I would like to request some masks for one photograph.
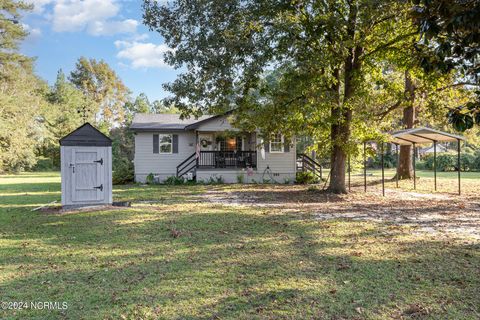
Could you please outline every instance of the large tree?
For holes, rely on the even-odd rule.
[[[19,51],[19,44],[26,37],[27,33],[20,21],[22,11],[28,10],[32,7],[22,2],[8,0],[1,0],[0,5],[0,127],[0,172],[7,171],[19,171],[33,166],[36,162],[35,151],[38,140],[38,136],[41,130],[36,120],[42,103],[42,94],[46,87],[45,83],[40,80],[33,74],[32,59],[23,55]]]
[[[86,114],[93,113],[96,117],[90,120],[107,130],[112,127],[114,123],[122,123],[124,116],[124,107],[129,98],[130,91],[123,83],[116,73],[110,67],[106,62],[102,60],[98,61],[94,59],[88,59],[82,56],[77,62],[75,70],[72,71],[69,79],[77,88],[81,90],[88,99],[94,103],[87,107]]]
[[[81,91],[77,89],[74,85],[67,81],[66,77],[62,70],[59,69],[55,83],[45,95],[46,102],[42,107],[40,111],[41,115],[39,119],[43,126],[42,138],[38,147],[39,155],[49,158],[52,162],[54,168],[59,168],[60,154],[59,139],[70,133],[82,124],[84,120],[83,114],[85,105],[89,105],[88,101]],[[87,116],[92,117],[92,115]]]
[[[184,112],[195,115],[238,107],[240,112],[262,111],[262,106],[274,112],[274,116],[255,117],[262,120],[259,124],[265,139],[269,139],[268,134],[278,130],[290,134],[311,125],[329,129],[331,156],[331,175],[329,188],[332,192],[345,193],[345,165],[353,128],[364,116],[360,97],[366,93],[364,89],[365,67],[377,57],[389,51],[399,42],[415,33],[410,24],[404,22],[406,18],[406,2],[379,0],[274,1],[268,0],[189,1],[177,0],[165,4],[151,0],[144,0],[144,22],[152,29],[160,32],[172,50],[166,55],[166,61],[176,67],[183,67],[185,71],[173,82],[164,87],[175,95],[166,100]],[[263,80],[267,70],[279,70],[278,80],[271,86]]]

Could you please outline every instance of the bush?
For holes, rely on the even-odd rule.
[[[244,174],[242,173],[243,174],[238,174],[237,177],[237,183],[242,184],[244,183]]]
[[[54,161],[52,159],[45,157],[39,157],[37,160],[37,162],[33,168],[32,167],[32,171],[40,172],[49,171],[56,171],[60,169],[58,166],[54,165]]]
[[[461,160],[460,158],[461,164],[461,170],[464,171],[470,171],[475,170],[477,169],[475,165],[476,161],[475,156],[472,154],[461,154]]]
[[[427,166],[426,161],[422,160],[418,161],[418,159],[416,162],[416,166],[415,166],[417,170],[426,170],[427,168]]]
[[[440,154],[437,154],[437,171],[455,171],[459,168],[457,168],[458,155],[455,153],[444,153]],[[478,170],[478,164],[480,164],[480,160],[477,160],[473,154],[467,153],[462,153],[460,158],[461,164],[461,171],[465,171]],[[434,169],[434,158],[433,154],[430,154],[425,157],[425,169],[432,170]]]
[[[397,160],[396,155],[395,155],[391,153],[388,153],[384,154],[384,168],[395,168]],[[381,156],[380,154],[376,154],[372,159],[372,160],[367,162],[367,168],[381,168]]]
[[[480,171],[480,152],[476,157],[473,164],[474,170],[479,171]]]
[[[180,185],[185,184],[185,180],[183,178],[175,176],[171,176],[167,178],[163,183],[167,185]]]
[[[121,184],[125,184],[132,183],[134,179],[134,170],[133,165],[130,161],[126,160],[119,162],[116,163],[112,175],[112,183],[116,185]]]
[[[145,183],[146,181],[146,184],[155,184],[156,182],[155,183],[155,178],[153,173],[151,173],[147,175],[146,179]]]
[[[311,172],[297,172],[296,177],[296,183],[303,184],[309,184],[318,183],[320,179]]]

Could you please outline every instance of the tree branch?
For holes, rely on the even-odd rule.
[[[379,117],[379,120],[383,120],[389,113],[397,109],[405,99],[404,98],[400,98],[395,104],[391,106],[386,110],[382,112],[375,115],[375,116]]]
[[[480,86],[480,84],[476,83],[468,82],[462,82],[458,83],[452,84],[442,87],[436,89],[437,93],[439,91],[443,91],[443,90],[455,87],[467,85],[472,86]]]
[[[418,32],[410,32],[410,33],[403,35],[401,35],[388,42],[384,44],[380,45],[371,51],[364,54],[363,59],[376,53],[382,50],[388,49],[391,46],[401,41],[402,40],[407,38],[416,34]]]

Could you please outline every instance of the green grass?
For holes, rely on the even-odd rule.
[[[0,310],[0,319],[331,319],[381,319],[402,318],[443,319],[478,319],[480,315],[480,248],[477,241],[412,233],[411,228],[379,223],[342,220],[319,221],[308,209],[301,213],[276,208],[242,207],[214,204],[202,200],[206,191],[246,191],[244,186],[123,186],[114,188],[114,200],[136,200],[135,207],[62,214],[29,211],[35,207],[61,198],[58,173],[37,173],[0,177],[0,301],[66,301],[69,309],[63,311],[31,310]],[[299,198],[291,201],[313,201],[318,194],[287,186],[270,187],[260,186],[251,191],[270,199],[285,193]],[[331,202],[342,210],[355,210],[347,196]],[[385,199],[374,198],[372,206],[385,205]]]

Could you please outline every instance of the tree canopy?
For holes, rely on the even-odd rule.
[[[434,47],[435,55],[426,57],[422,61],[422,66],[427,70],[439,70],[443,72],[448,72],[454,69],[461,72],[460,84],[467,84],[477,88],[476,97],[464,104],[452,108],[448,114],[451,123],[457,130],[464,131],[473,127],[474,123],[480,125],[480,87],[480,11],[480,0],[414,0],[413,15],[423,36],[418,45]]]
[[[356,136],[362,136],[361,131],[368,128],[361,123],[369,116],[362,111],[368,85],[365,80],[368,71],[376,66],[377,59],[397,50],[417,32],[408,19],[409,8],[406,2],[349,0],[341,1],[247,1],[231,0],[226,2],[204,1],[173,1],[163,5],[156,1],[144,0],[144,21],[151,29],[159,31],[173,50],[167,54],[167,62],[176,67],[184,66],[185,70],[174,82],[164,87],[174,94],[167,102],[173,103],[186,113],[197,114],[238,107],[243,120],[250,114],[255,114],[249,119],[258,119],[253,124],[262,129],[265,139],[269,140],[269,134],[278,131],[288,134],[294,134],[296,130],[314,127],[311,131],[323,131],[316,136],[328,136],[331,153],[331,172],[330,189],[334,192],[345,192],[345,160],[353,128],[357,132]]]
[[[86,113],[92,114],[96,117],[90,120],[109,129],[112,127],[115,122],[119,123],[123,121],[124,115],[124,105],[128,100],[130,92],[128,88],[124,85],[122,81],[104,60],[97,61],[96,59],[89,59],[82,57],[77,61],[76,68],[70,73],[70,80],[77,88],[83,92],[86,97],[93,103],[84,107],[87,108]]]

